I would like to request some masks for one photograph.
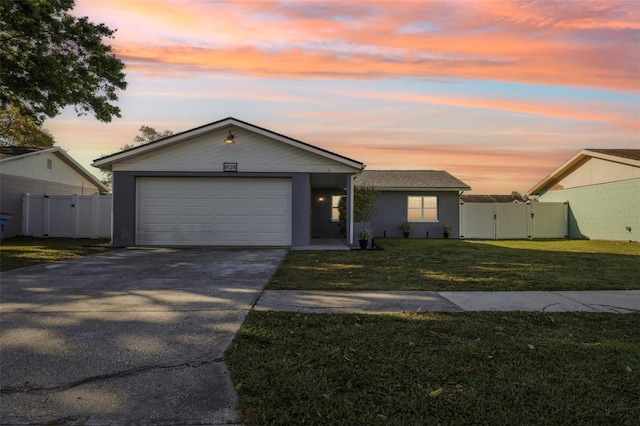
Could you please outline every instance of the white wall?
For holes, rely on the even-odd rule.
[[[53,152],[47,152],[23,157],[15,160],[2,162],[0,173],[4,175],[19,177],[48,182],[53,182],[65,185],[72,185],[76,187],[87,188],[83,195],[89,195],[99,191],[95,184],[82,176]],[[50,163],[51,168],[47,167]]]
[[[591,185],[625,180],[640,177],[640,168],[633,166],[614,162],[597,158],[592,158],[572,172],[567,176],[561,179],[551,190],[564,189],[586,186]]]
[[[237,163],[237,172],[293,172],[316,173],[351,173],[355,171],[353,168],[316,154],[241,128],[232,128],[236,142],[232,144],[223,144],[228,132],[227,128],[177,143],[130,159],[113,165],[113,171],[160,171],[223,172],[223,163]]]

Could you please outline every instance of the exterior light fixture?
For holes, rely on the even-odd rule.
[[[324,202],[324,197],[320,196],[321,197],[318,197],[317,201],[320,202]]]
[[[228,135],[224,141],[225,144],[233,144],[235,143],[235,139],[233,134],[232,133],[230,129]]]

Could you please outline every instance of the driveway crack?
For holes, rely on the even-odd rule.
[[[64,391],[87,384],[103,381],[134,376],[154,371],[185,368],[187,367],[196,368],[208,364],[222,362],[221,357],[216,359],[194,360],[172,364],[156,365],[146,366],[110,373],[93,376],[70,382],[65,384],[52,386],[36,386],[29,383],[28,382],[20,386],[12,386],[0,388],[0,394],[16,394],[20,393],[39,394],[44,394],[50,392],[59,392]]]

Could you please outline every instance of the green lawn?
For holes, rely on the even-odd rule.
[[[0,271],[6,271],[18,268],[40,264],[53,262],[71,258],[76,258],[107,251],[112,249],[109,244],[109,240],[99,239],[44,238],[17,237],[3,240],[0,246]]]
[[[487,424],[492,425],[611,425],[636,424],[640,418],[640,314],[550,313],[513,313],[479,312],[447,314],[341,315],[252,311],[224,356],[240,396],[240,408],[245,424],[254,425],[357,425]]]
[[[323,290],[420,290],[443,291],[512,291],[535,290],[619,290],[640,289],[640,245],[636,243],[575,240],[531,241],[491,241],[412,239],[375,239],[384,251],[290,251],[268,284],[267,289]]]

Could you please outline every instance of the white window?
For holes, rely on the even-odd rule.
[[[438,221],[438,200],[437,196],[408,196],[408,222],[425,222]]]
[[[334,222],[338,222],[340,217],[339,208],[339,204],[341,199],[345,197],[346,196],[342,196],[338,195],[339,196],[331,196],[331,221]]]

